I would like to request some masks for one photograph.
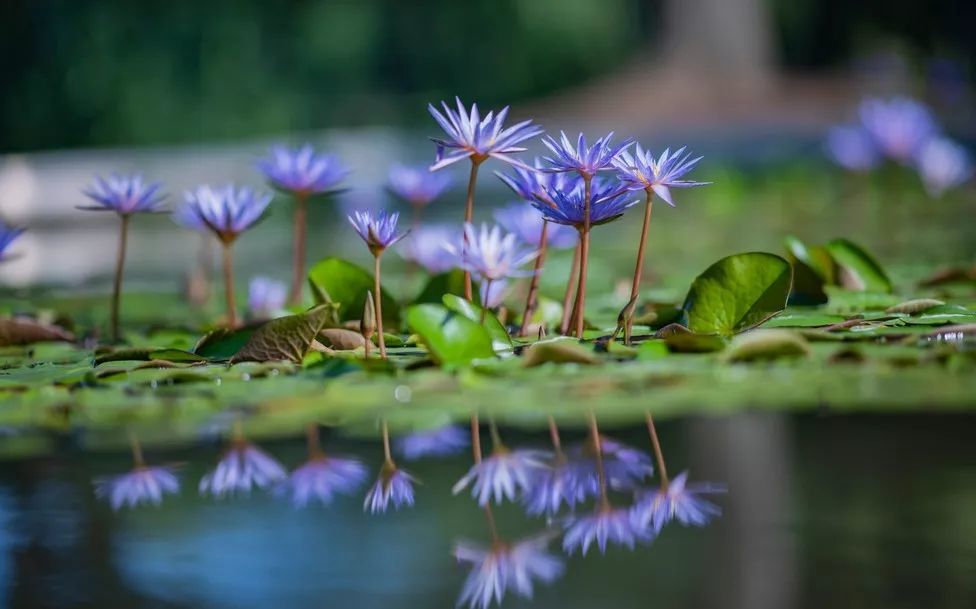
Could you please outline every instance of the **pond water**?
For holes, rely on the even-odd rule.
[[[976,459],[971,449],[976,420],[959,416],[834,416],[827,412],[817,415],[742,414],[727,418],[683,418],[659,423],[660,440],[672,475],[688,468],[695,479],[726,483],[729,492],[713,497],[725,513],[704,529],[668,524],[655,542],[629,550],[612,544],[604,555],[592,548],[586,556],[562,554],[558,537],[548,547],[566,563],[563,575],[551,584],[537,583],[533,601],[508,593],[504,607],[615,608],[659,607],[784,608],[942,608],[971,606],[976,596],[976,534],[972,512],[976,500]],[[84,452],[68,443],[52,457],[4,462],[0,477],[0,607],[110,608],[454,607],[467,572],[450,554],[458,539],[487,543],[488,531],[483,514],[467,492],[452,496],[451,487],[470,468],[470,453],[401,463],[419,479],[415,507],[380,515],[362,513],[364,487],[326,507],[315,505],[299,510],[264,492],[219,501],[196,494],[197,481],[216,464],[221,448],[217,442],[145,454],[150,463],[181,463],[182,494],[166,497],[162,505],[115,512],[93,495],[92,478],[130,469],[130,455]],[[330,454],[354,455],[369,467],[371,480],[382,462],[381,443],[352,438],[333,428],[322,432],[323,445]],[[518,505],[502,504],[494,512],[502,538],[521,538],[546,529],[545,519],[529,519]],[[303,441],[262,442],[262,448],[291,468],[306,459]],[[651,454],[644,428],[603,428],[606,435]],[[501,429],[509,446],[548,448],[549,434]],[[562,429],[567,447],[586,437],[583,429]],[[623,492],[611,498],[622,504],[630,500]]]

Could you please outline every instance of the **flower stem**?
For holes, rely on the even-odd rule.
[[[590,411],[589,420],[590,428],[597,469],[600,494],[600,507],[605,509],[609,507],[609,502],[606,477],[604,467],[602,448],[602,443],[595,415]]]
[[[645,210],[642,229],[632,285],[632,289],[628,309],[625,314],[624,325],[624,344],[629,346],[631,337],[634,311],[638,300],[641,279],[643,272],[643,266],[648,232],[652,213],[653,201],[653,191],[649,189],[646,192],[646,199]]]
[[[110,314],[111,338],[113,342],[119,341],[119,315],[122,281],[123,277],[124,263],[126,255],[128,232],[129,214],[120,214],[120,229],[118,249],[114,279]]]
[[[669,484],[669,480],[663,454],[658,437],[653,419],[651,414],[648,410],[646,413],[646,422],[661,481],[661,489],[667,491]]]
[[[522,319],[522,323],[519,332],[519,336],[526,336],[528,332],[528,328],[532,316],[537,306],[538,288],[541,272],[546,255],[547,245],[548,221],[544,219],[541,229],[539,247],[534,266]]]
[[[129,440],[135,468],[141,468],[145,466],[145,462],[141,445],[135,433],[129,430]]]
[[[563,312],[560,327],[560,334],[564,335],[568,334],[571,321],[575,314],[574,286],[577,281],[577,275],[579,268],[582,243],[578,241],[574,251],[574,256],[563,301]]]
[[[576,318],[575,323],[575,336],[582,339],[584,329],[586,289],[588,265],[590,230],[591,200],[591,176],[584,175],[584,222],[581,239],[579,281],[577,293]]]
[[[324,453],[321,447],[319,427],[316,423],[309,423],[306,427],[306,437],[307,451],[309,458],[317,458],[323,456]]]
[[[486,278],[481,301],[481,305],[480,324],[484,325],[486,317],[490,295],[490,291],[492,283],[492,280]]]
[[[374,302],[376,313],[376,317],[378,340],[381,358],[386,359],[387,356],[385,344],[383,324],[381,281],[381,265],[380,263],[382,252],[377,252],[374,258]]]
[[[479,167],[482,161],[472,157],[465,207],[465,224],[470,224],[473,220],[474,199],[475,189]],[[472,280],[470,270],[464,270],[464,292],[466,301],[473,302],[472,291]],[[466,251],[468,242],[467,231],[465,233],[462,250],[462,260],[466,259]]]
[[[482,454],[479,418],[477,414],[473,414],[471,418],[471,443],[473,460],[475,464],[480,464],[482,460]]]
[[[295,194],[296,207],[294,212],[293,259],[293,275],[288,300],[290,306],[301,306],[305,277],[305,273],[307,222],[307,201],[308,194],[300,192]]]
[[[235,301],[234,285],[232,251],[233,242],[228,241],[223,243],[223,269],[225,289],[227,323],[228,327],[232,329],[237,326],[236,306]]]

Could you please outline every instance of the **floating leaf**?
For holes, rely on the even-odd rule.
[[[128,361],[167,361],[173,363],[193,363],[206,361],[205,357],[199,354],[177,349],[128,348],[130,349],[118,349],[97,355],[92,363],[96,366],[109,362]]]
[[[974,311],[958,305],[940,305],[925,309],[922,313],[905,319],[905,323],[922,325],[961,324],[976,321],[976,311]]]
[[[586,348],[574,339],[556,339],[536,343],[527,348],[524,353],[522,364],[526,367],[533,367],[548,363],[564,364],[569,363],[593,365],[601,363],[600,359],[590,348]]]
[[[353,350],[365,346],[365,339],[363,335],[354,331],[342,328],[327,328],[319,331],[319,340],[325,346],[340,350]]]
[[[851,290],[882,293],[888,293],[892,291],[892,284],[886,273],[880,265],[871,255],[854,243],[845,239],[834,239],[824,246],[833,258],[839,270],[837,282],[841,286]]]
[[[828,285],[825,289],[829,297],[829,301],[826,307],[826,311],[831,314],[846,315],[859,314],[866,311],[882,311],[899,303],[900,299],[888,293],[853,291],[843,288]]]
[[[758,329],[736,336],[732,341],[724,354],[724,359],[729,362],[739,362],[805,356],[809,355],[809,346],[802,336],[792,331],[779,329]]]
[[[27,345],[39,342],[54,341],[62,341],[69,342],[74,340],[74,336],[69,332],[57,326],[45,324],[29,318],[1,318],[0,323],[0,347]]]
[[[321,330],[330,313],[328,305],[321,305],[301,314],[278,318],[270,321],[258,328],[240,350],[231,358],[231,362],[254,361],[260,362],[285,360],[300,364],[308,351],[311,344]]]
[[[484,327],[492,338],[493,344],[496,350],[511,348],[513,343],[506,329],[498,320],[491,311],[485,311],[478,305],[452,294],[445,294],[442,299],[445,306],[449,309],[462,315]]]
[[[695,333],[686,327],[679,324],[669,324],[655,333],[655,338],[663,340],[666,344],[670,351],[681,353],[705,353],[719,351],[725,348],[726,342],[722,337],[710,334],[708,335]]]
[[[813,309],[807,310],[790,308],[763,324],[763,328],[798,327],[819,327],[830,326],[845,321],[846,317],[825,313],[817,309]]]
[[[214,330],[202,337],[193,349],[193,353],[212,361],[223,361],[231,359],[250,339],[254,332],[266,322],[260,322],[233,330],[222,328]]]
[[[815,305],[827,302],[827,296],[823,289],[825,284],[830,284],[834,282],[833,261],[830,255],[824,247],[820,246],[808,247],[796,237],[788,236],[785,240],[788,261],[793,265],[794,275],[793,284],[789,300],[791,304]]]
[[[334,303],[339,305],[338,316],[340,321],[360,320],[368,292],[374,288],[374,279],[372,273],[348,261],[339,258],[329,257],[315,264],[309,271],[309,281],[315,285],[317,289],[325,293]],[[385,325],[395,329],[399,322],[399,312],[397,303],[384,288],[382,299],[383,318]]]
[[[726,257],[716,262],[694,280],[683,306],[688,316],[688,328],[697,334],[714,334],[729,336],[756,326],[782,311],[785,307],[792,280],[792,268],[786,260],[773,254],[758,252],[751,252]]]
[[[475,360],[494,357],[493,339],[484,327],[463,315],[440,305],[432,304],[412,305],[407,310],[406,320],[410,330],[419,336],[434,360],[444,366],[450,367],[467,365]]]
[[[914,299],[902,302],[886,309],[886,313],[896,313],[912,315],[919,313],[938,306],[945,305],[944,301],[928,298],[922,298],[918,299]]]
[[[437,303],[441,303],[444,296],[450,294],[461,296],[464,294],[464,272],[458,269],[432,276],[428,281],[415,300],[413,304]]]

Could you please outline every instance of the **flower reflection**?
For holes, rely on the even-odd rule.
[[[659,534],[665,525],[673,519],[685,526],[704,526],[713,518],[721,515],[721,507],[703,498],[703,495],[723,493],[727,491],[726,486],[709,483],[687,483],[688,472],[684,471],[661,488],[649,491],[639,496],[631,511],[631,515],[634,525],[643,529],[650,527],[655,535]]]
[[[357,460],[319,454],[312,457],[302,465],[294,470],[277,489],[277,493],[288,495],[293,507],[304,508],[315,499],[322,505],[329,505],[336,494],[352,494],[360,487],[366,477],[367,471],[365,466]]]
[[[286,478],[286,470],[278,461],[254,445],[236,438],[231,447],[222,458],[215,469],[202,478],[199,485],[200,494],[209,494],[218,498],[238,492],[247,493],[254,487],[265,488]]]
[[[564,564],[561,559],[546,551],[551,535],[540,535],[512,543],[496,541],[487,549],[473,543],[462,541],[457,543],[453,554],[459,563],[470,565],[471,569],[465,581],[457,604],[473,608],[485,609],[494,602],[500,604],[510,587],[519,597],[532,598],[535,581],[551,583],[564,573]]]
[[[546,467],[545,462],[549,455],[544,451],[524,449],[509,449],[503,446],[497,446],[492,454],[480,462],[473,465],[467,474],[456,483],[452,490],[455,495],[460,492],[473,482],[472,496],[476,498],[480,506],[485,506],[493,499],[497,504],[506,499],[510,501],[514,500],[519,492],[527,492],[531,489],[533,476],[537,471]]]
[[[568,519],[565,526],[565,533],[562,546],[567,553],[572,554],[578,548],[585,557],[589,548],[595,542],[601,553],[605,553],[608,543],[620,545],[633,549],[638,541],[648,541],[652,539],[648,529],[636,526],[631,516],[629,508],[623,507],[614,507],[608,504],[601,504],[594,513],[583,516],[575,516]]]
[[[612,490],[627,490],[636,487],[653,474],[653,467],[649,456],[639,450],[612,439],[601,437],[602,459],[608,487]],[[600,490],[598,466],[593,440],[589,439],[573,449],[570,454],[571,465],[574,470],[574,477],[582,492],[587,496],[596,496]]]
[[[524,495],[523,501],[527,514],[534,516],[544,515],[552,516],[559,512],[564,503],[570,510],[586,499],[586,492],[580,485],[576,475],[575,466],[564,458],[557,458],[550,468],[541,469],[535,474],[530,488]]]
[[[131,471],[122,475],[97,477],[94,481],[96,497],[107,499],[113,510],[117,511],[123,507],[133,508],[141,504],[149,503],[155,505],[160,505],[165,494],[177,494],[179,490],[179,481],[176,473],[176,468],[172,466],[137,466]]]
[[[467,448],[469,441],[467,431],[455,425],[447,425],[442,427],[415,432],[398,438],[395,443],[398,453],[408,460],[415,460],[427,457],[441,457],[454,455]]]
[[[405,506],[414,506],[414,493],[413,484],[415,480],[410,474],[400,469],[393,462],[387,462],[381,469],[377,480],[368,492],[364,501],[364,510],[372,514],[386,511],[391,502],[395,510]]]

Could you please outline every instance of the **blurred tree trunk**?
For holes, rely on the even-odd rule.
[[[771,16],[765,0],[666,0],[664,6],[664,55],[668,70],[688,78],[706,78],[711,86],[734,87],[737,92],[757,93],[767,88],[774,76],[775,56]]]

